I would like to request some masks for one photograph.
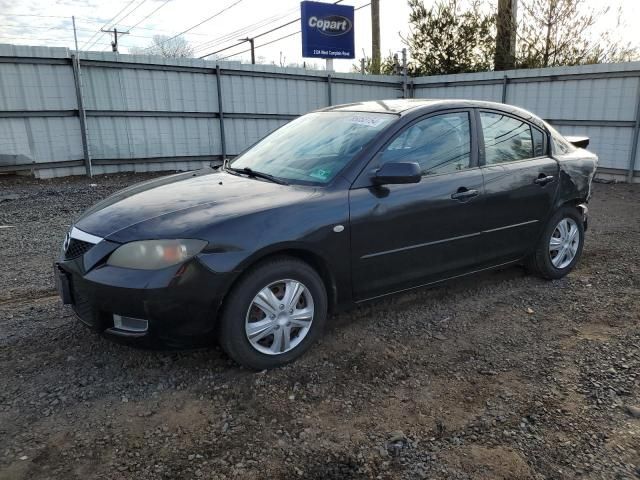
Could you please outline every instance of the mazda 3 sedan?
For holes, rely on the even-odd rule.
[[[215,337],[233,360],[252,369],[275,368],[303,354],[320,335],[329,312],[379,297],[510,264],[522,263],[544,278],[557,279],[571,271],[581,255],[587,223],[587,206],[598,157],[585,150],[588,138],[566,138],[532,113],[502,104],[472,101],[388,100],[335,106],[296,118],[221,167],[174,175],[131,186],[93,206],[76,220],[65,239],[63,252],[55,268],[58,287],[64,303],[71,305],[81,321],[97,331],[123,337],[142,337],[172,343]]]

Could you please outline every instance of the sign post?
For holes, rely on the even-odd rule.
[[[326,67],[328,71],[333,71],[333,59],[355,59],[354,36],[354,6],[308,1],[301,1],[302,57],[326,59]]]

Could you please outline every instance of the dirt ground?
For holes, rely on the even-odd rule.
[[[298,362],[271,372],[254,373],[238,368],[217,348],[194,351],[149,351],[118,344],[85,330],[53,291],[51,266],[72,218],[98,199],[147,176],[115,175],[92,179],[72,178],[44,181],[0,175],[0,479],[189,479],[369,479],[493,479],[640,478],[640,417],[640,349],[640,186],[596,184],[585,250],[577,269],[565,279],[551,282],[527,275],[521,268],[512,268],[390,298],[332,318],[323,340]]]

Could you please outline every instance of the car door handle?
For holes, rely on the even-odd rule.
[[[543,186],[553,181],[554,180],[554,176],[543,176],[543,174],[542,174],[533,182],[536,184]]]
[[[474,189],[468,189],[465,187],[460,187],[457,192],[451,194],[451,198],[457,200],[465,200],[469,199],[478,195],[478,191]]]

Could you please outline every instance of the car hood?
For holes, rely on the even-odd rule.
[[[76,221],[75,226],[88,233],[118,242],[155,238],[199,238],[200,232],[213,223],[231,217],[301,201],[313,194],[316,189],[312,188],[277,184],[253,178],[208,169],[169,176],[137,184],[118,192],[93,206]]]

